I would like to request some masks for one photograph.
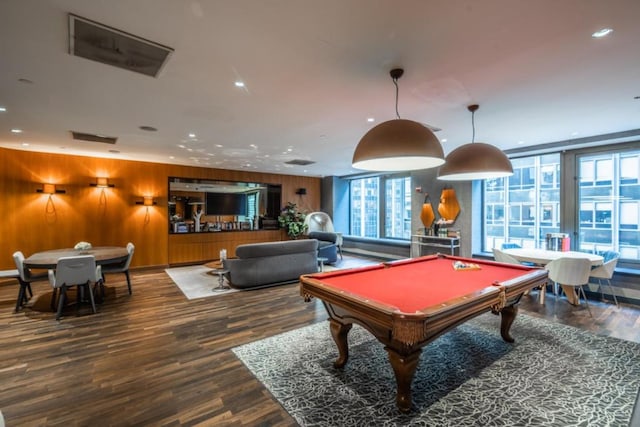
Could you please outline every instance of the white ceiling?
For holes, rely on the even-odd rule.
[[[273,0],[1,0],[0,5],[0,105],[8,109],[0,115],[0,146],[27,150],[311,176],[346,175],[359,172],[351,168],[352,154],[359,140],[374,124],[395,118],[395,88],[388,71],[396,66],[406,69],[399,82],[399,112],[402,117],[437,126],[446,153],[471,140],[471,116],[466,106],[478,102],[475,139],[508,149],[640,129],[640,0]],[[173,48],[173,53],[157,79],[68,54],[68,13],[72,13]],[[116,145],[72,140],[69,130],[119,137]],[[590,34],[606,26],[615,29],[607,38],[593,39]],[[317,162],[308,166],[293,166],[283,163],[294,158]],[[144,132],[139,126],[155,126],[158,132]],[[235,80],[245,81],[246,88],[234,87]],[[10,133],[13,127],[25,130],[20,134]]]

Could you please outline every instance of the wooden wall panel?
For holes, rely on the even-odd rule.
[[[187,264],[202,261],[209,261],[219,258],[220,249],[227,249],[227,257],[235,257],[235,248],[239,245],[243,244],[276,241],[283,240],[287,238],[286,234],[281,230],[260,230],[258,231],[229,231],[206,233],[173,234],[169,236],[169,256],[168,263],[172,265]]]
[[[74,246],[78,241],[87,241],[95,245],[124,245],[131,240],[137,247],[132,264],[134,266],[169,265],[168,203],[168,177],[176,177],[261,182],[282,185],[282,203],[293,201],[308,212],[320,209],[320,178],[226,170],[55,154],[40,153],[0,148],[0,195],[0,210],[2,217],[0,224],[0,269],[14,269],[12,253],[19,249],[27,256],[36,251]],[[50,196],[35,192],[44,183],[53,183],[67,192]],[[153,195],[158,205],[148,208],[134,203],[146,195]],[[90,186],[99,177],[108,177],[114,187],[103,189]],[[307,194],[303,196],[295,195],[297,188],[307,188]],[[251,238],[260,240],[265,237],[258,234]],[[207,249],[216,252],[214,246]]]

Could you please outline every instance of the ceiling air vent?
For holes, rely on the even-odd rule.
[[[111,144],[115,144],[117,140],[117,137],[112,137],[94,134],[85,133],[73,131],[71,131],[73,139],[87,141],[104,143]]]
[[[173,49],[127,33],[69,13],[69,54],[147,75],[157,77],[160,71],[173,51]]]
[[[298,159],[293,159],[295,160],[291,160],[284,163],[294,165],[299,165],[303,166],[308,165],[315,163],[314,161]]]

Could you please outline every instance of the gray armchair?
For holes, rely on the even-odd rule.
[[[328,232],[313,231],[307,234],[309,238],[318,240],[318,257],[327,259],[323,263],[330,264],[334,264],[337,260],[337,254],[338,250],[336,245],[337,235],[336,233]]]
[[[342,252],[341,248],[343,241],[342,233],[336,232],[330,216],[324,212],[319,211],[309,213],[305,218],[305,223],[307,226],[307,232],[309,236],[313,232],[318,232],[331,233],[335,235],[335,239],[331,239],[336,248],[342,260]]]

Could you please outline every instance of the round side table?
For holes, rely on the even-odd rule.
[[[217,292],[232,289],[227,285],[225,285],[224,280],[224,275],[228,273],[229,271],[228,269],[222,268],[216,268],[211,271],[211,274],[215,274],[218,275],[218,282],[219,282],[218,286],[213,288],[212,290]]]
[[[319,272],[323,272],[325,263],[329,261],[329,259],[325,257],[319,257],[317,258],[318,262],[318,268]]]

